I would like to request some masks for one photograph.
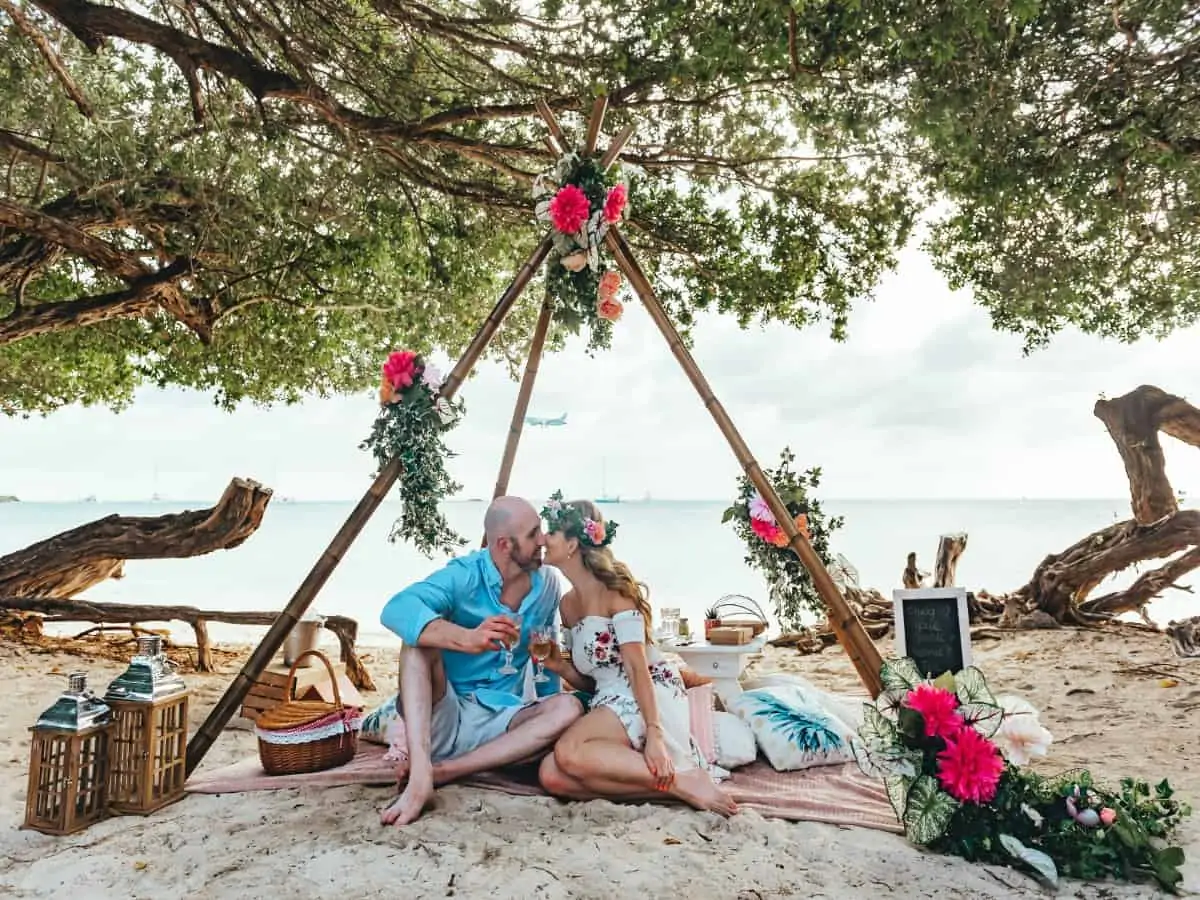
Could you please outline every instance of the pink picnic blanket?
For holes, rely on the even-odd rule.
[[[767,817],[861,827],[898,833],[902,831],[881,784],[864,776],[854,764],[821,767],[795,772],[777,772],[761,760],[735,771],[724,784],[740,807],[754,810]],[[361,784],[390,786],[395,781],[391,763],[383,761],[384,747],[362,742],[355,758],[342,767],[307,775],[267,776],[256,757],[192,776],[185,787],[189,792],[215,794],[308,787],[332,787]],[[481,774],[464,783],[521,796],[545,796],[530,768]]]

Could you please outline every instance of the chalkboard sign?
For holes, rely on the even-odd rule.
[[[895,590],[893,594],[895,614],[896,656],[913,658],[922,675],[936,677],[946,672],[956,673],[972,665],[967,600],[965,588],[930,588],[925,589]]]

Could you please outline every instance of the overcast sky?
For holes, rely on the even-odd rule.
[[[696,329],[694,353],[727,410],[764,466],[773,464],[781,447],[791,444],[801,464],[825,467],[825,496],[842,498],[979,497],[1121,497],[1127,490],[1121,463],[1102,425],[1090,412],[1098,394],[1119,395],[1145,382],[1188,396],[1197,380],[1200,327],[1180,332],[1168,340],[1127,346],[1069,333],[1029,359],[1021,356],[1021,338],[991,332],[987,315],[964,294],[951,292],[923,253],[910,251],[877,291],[877,300],[853,312],[848,342],[836,345],[821,328],[799,333],[779,327],[741,332],[731,320],[709,316]],[[247,407],[229,415],[214,408],[206,395],[147,389],[125,414],[74,408],[41,420],[0,419],[0,490],[29,500],[142,499],[155,492],[172,499],[213,499],[232,475],[254,478],[297,500],[356,499],[369,483],[373,462],[358,446],[375,416],[373,393],[266,410]],[[729,498],[739,469],[727,445],[644,311],[630,301],[609,353],[591,359],[578,341],[543,362],[530,413],[541,417],[570,413],[567,427],[525,430],[512,487],[537,498],[562,485],[568,494],[600,493],[605,459],[608,491],[629,498]],[[469,412],[450,440],[461,455],[450,464],[464,487],[461,498],[490,496],[517,388],[499,365],[484,365],[462,391]],[[1166,439],[1168,465],[1173,484],[1193,498],[1200,493],[1200,454]]]

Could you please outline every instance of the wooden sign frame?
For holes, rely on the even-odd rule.
[[[908,656],[908,644],[904,611],[904,606],[907,601],[933,600],[955,600],[958,614],[958,637],[963,669],[973,665],[968,602],[966,589],[961,587],[896,589],[893,592],[895,643],[895,656],[902,658]],[[943,673],[935,672],[931,674],[935,677]]]

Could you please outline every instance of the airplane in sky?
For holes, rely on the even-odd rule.
[[[545,418],[529,416],[525,416],[525,423],[534,427],[556,427],[565,425],[567,422],[567,413],[563,413],[562,415],[556,418]]]

